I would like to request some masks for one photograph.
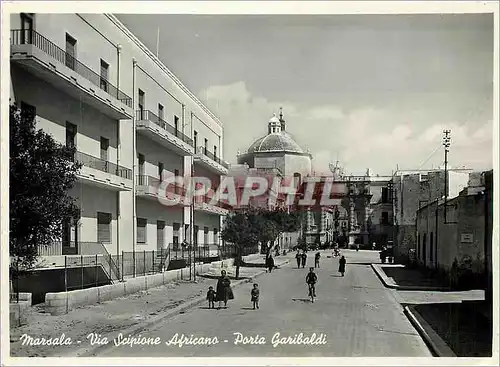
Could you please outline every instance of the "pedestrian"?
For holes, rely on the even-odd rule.
[[[215,308],[215,305],[216,293],[213,288],[214,287],[210,286],[208,291],[207,294],[207,299],[209,303],[209,308]]]
[[[216,288],[216,299],[219,303],[218,309],[220,309],[223,301],[224,303],[224,307],[227,308],[227,301],[234,299],[234,295],[230,285],[231,283],[229,278],[226,274],[226,270],[222,270],[221,275],[218,280]]]
[[[343,255],[339,261],[339,272],[341,273],[342,277],[344,277],[346,262],[346,260],[344,256]]]
[[[321,267],[319,266],[320,256],[320,252],[317,252],[315,255],[315,269],[317,266],[317,268]]]
[[[269,255],[267,261],[266,260],[266,265],[268,269],[269,273],[271,273],[271,272],[274,267],[274,260],[271,255]]]
[[[254,283],[253,288],[251,291],[251,301],[253,304],[253,309],[255,310],[256,308],[259,309],[259,300],[260,292],[258,288],[258,284]]]
[[[307,259],[307,255],[305,251],[304,251],[301,256],[302,269],[303,268],[305,268],[306,263]]]
[[[301,262],[301,255],[299,250],[297,250],[297,252],[295,256],[297,264],[297,267],[300,268]]]

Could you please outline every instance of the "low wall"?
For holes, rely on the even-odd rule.
[[[184,268],[156,274],[127,279],[123,282],[114,284],[67,292],[47,293],[45,297],[45,309],[52,315],[57,315],[66,314],[70,310],[79,307],[98,303],[135,293],[152,288],[158,287],[170,282],[189,278],[190,268]],[[230,267],[234,264],[234,258],[207,264],[196,264],[196,270],[197,274],[205,273],[214,268],[219,269]]]
[[[19,301],[19,303],[11,301],[9,305],[9,312],[10,328],[15,328],[24,325],[28,323],[27,316],[28,318],[28,312],[31,305],[29,301]]]

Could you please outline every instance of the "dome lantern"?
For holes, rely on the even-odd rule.
[[[281,131],[281,121],[277,118],[276,114],[273,114],[273,118],[272,116],[268,123],[268,134],[280,133]]]

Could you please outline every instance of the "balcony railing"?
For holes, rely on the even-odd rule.
[[[83,164],[83,166],[91,168],[115,175],[124,178],[128,179],[132,179],[132,170],[118,165],[84,153],[77,151],[75,154],[75,160]]]
[[[137,175],[137,186],[143,186],[154,187],[160,189],[162,182],[159,178],[151,176],[145,175]],[[162,191],[164,191],[166,195],[170,193],[170,194],[174,194],[182,196],[185,196],[186,190],[184,187],[178,184],[168,182],[170,183],[164,189],[162,186]]]
[[[78,74],[123,103],[129,107],[132,107],[132,98],[125,94],[104,78],[79,61],[72,55],[66,52],[62,49],[39,33],[33,30],[21,30],[11,30],[11,45],[32,44],[51,57],[73,70]]]
[[[197,204],[201,204],[205,203],[206,204],[212,205],[212,196],[210,195],[199,195],[194,197],[194,203]],[[214,206],[224,209],[228,210],[232,210],[230,209],[234,208],[230,205],[221,201],[218,201]]]
[[[206,156],[217,163],[223,166],[224,168],[229,169],[229,164],[220,158],[215,155],[214,153],[210,152],[207,148],[203,147],[198,147],[197,153],[200,154],[202,154]]]
[[[139,121],[149,121],[154,123],[158,126],[162,128],[178,138],[189,145],[193,147],[193,140],[165,121],[149,110],[136,110],[136,119]]]

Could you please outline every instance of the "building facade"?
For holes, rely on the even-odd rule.
[[[416,248],[417,241],[416,234],[416,219],[417,211],[422,207],[432,202],[445,196],[445,185],[446,183],[449,199],[456,197],[463,188],[467,186],[471,170],[456,170],[450,169],[445,180],[445,170],[397,171],[393,176],[393,188],[394,222],[396,227],[395,250],[395,260],[399,262],[407,262],[409,250]]]
[[[491,186],[489,180],[492,176],[492,171],[482,173],[479,182],[475,174],[470,175],[469,185],[461,191],[459,195],[445,202],[442,197],[424,205],[417,211],[416,220],[416,260],[422,266],[439,270],[450,273],[455,265],[457,272],[468,273],[473,276],[481,278],[487,273],[491,271],[491,254],[492,232],[491,211],[493,199]],[[486,282],[486,277],[481,280]]]
[[[53,135],[56,140],[66,145],[75,146],[77,151],[75,159],[83,164],[76,184],[69,193],[76,198],[81,216],[66,224],[64,237],[44,255],[109,253],[114,255],[122,252],[159,250],[186,241],[199,245],[218,243],[222,219],[228,210],[210,204],[202,197],[193,205],[172,205],[169,194],[183,194],[176,190],[172,193],[161,183],[169,176],[198,176],[209,177],[215,190],[220,181],[220,176],[227,173],[228,165],[223,159],[223,123],[185,87],[152,52],[112,14],[28,14],[11,14],[11,51],[10,55],[11,81],[10,98],[20,107],[36,110],[36,126]]]

